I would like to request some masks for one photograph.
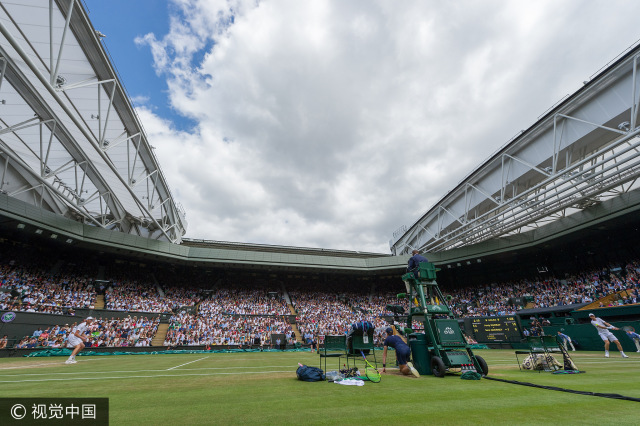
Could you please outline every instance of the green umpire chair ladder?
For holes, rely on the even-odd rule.
[[[338,358],[338,366],[337,370],[341,369],[340,368],[340,358],[347,355],[346,340],[346,335],[325,335],[323,347],[321,347],[319,351],[320,361],[320,367],[322,367],[322,361],[324,358],[324,371],[327,372],[326,368],[327,358]]]

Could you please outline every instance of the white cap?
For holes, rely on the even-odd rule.
[[[589,316],[594,316],[594,317],[596,316],[592,313],[589,313]]]
[[[85,319],[86,320],[93,320],[94,318],[90,316]]]

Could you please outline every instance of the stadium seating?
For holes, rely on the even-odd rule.
[[[399,284],[390,281],[373,285],[367,282],[326,282],[320,287],[314,282],[257,282],[249,274],[217,279],[214,289],[209,279],[190,270],[143,268],[123,262],[112,262],[96,269],[93,265],[95,260],[64,256],[56,260],[47,252],[34,252],[30,246],[21,251],[10,245],[0,245],[0,310],[6,310],[52,314],[64,314],[70,309],[95,309],[96,295],[105,293],[106,309],[143,313],[167,313],[172,315],[164,346],[214,345],[255,345],[256,338],[269,347],[271,334],[286,335],[287,344],[295,347],[296,335],[314,340],[323,335],[345,336],[354,322],[367,321],[373,324],[373,345],[381,346],[387,319],[393,315],[385,309],[387,305],[397,303],[396,295]],[[639,302],[640,278],[640,263],[632,260],[614,274],[609,268],[595,268],[559,278],[550,277],[442,290],[450,295],[452,310],[460,317],[514,314],[523,306],[509,306],[509,300],[516,297],[533,301],[536,307],[547,307],[595,300],[590,309],[606,300],[606,307]],[[288,317],[295,311],[295,321],[291,324]]]

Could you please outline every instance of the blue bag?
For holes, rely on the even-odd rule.
[[[300,365],[297,370],[296,373],[299,380],[310,382],[321,381],[325,381],[326,379],[325,375],[322,369],[316,367],[312,367],[304,365]]]

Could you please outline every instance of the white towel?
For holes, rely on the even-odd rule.
[[[333,382],[335,383],[345,385],[351,385],[360,386],[364,386],[364,382],[363,380],[351,379],[344,379],[344,380]]]

